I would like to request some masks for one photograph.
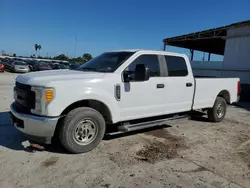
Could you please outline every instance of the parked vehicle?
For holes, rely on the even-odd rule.
[[[211,122],[219,122],[223,120],[226,114],[227,108],[227,104],[231,104],[237,102],[240,90],[238,78],[194,78],[188,57],[186,55],[161,51],[133,50],[126,51],[107,52],[83,64],[78,71],[72,70],[62,70],[31,73],[23,75],[19,75],[16,79],[16,85],[14,91],[15,102],[10,107],[13,121],[16,128],[33,139],[43,143],[51,143],[51,138],[57,135],[62,144],[69,152],[76,153],[88,152],[98,146],[109,126],[113,126],[113,128],[120,132],[132,131],[144,128],[165,124],[167,120],[186,117],[188,115],[194,114],[195,111],[200,110],[207,112],[208,118]]]
[[[11,67],[11,71],[19,73],[26,73],[30,71],[30,69],[28,65],[26,65],[28,64],[22,61],[15,61],[10,65]]]
[[[51,62],[46,63],[53,69],[56,69],[55,66],[57,63],[51,61]]]
[[[34,71],[41,71],[50,70],[54,70],[47,64],[49,63],[43,62],[40,62],[36,63],[34,67]]]
[[[63,64],[62,69],[69,69],[70,67],[70,63],[68,62],[60,62],[60,63],[62,66]]]
[[[4,64],[5,68],[6,69],[10,69],[11,67],[11,65],[12,61],[10,59],[6,58],[4,58],[1,63]]]
[[[51,66],[51,68],[56,70],[57,69],[68,69],[68,67],[62,64],[56,63],[55,63],[48,64]]]
[[[36,60],[25,60],[25,61],[28,65],[30,69],[30,71],[34,71],[34,68],[37,62]]]
[[[69,69],[69,66],[64,64],[60,64],[59,67],[59,69]]]
[[[0,63],[0,72],[4,72],[5,68],[4,64]]]
[[[83,63],[78,62],[76,63],[73,64],[73,62],[70,66],[70,69],[73,70],[77,70]]]

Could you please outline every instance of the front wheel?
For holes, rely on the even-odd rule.
[[[86,107],[81,107],[73,110],[68,113],[65,118],[59,130],[59,138],[62,144],[69,152],[74,153],[84,153],[92,150],[97,147],[99,143],[100,143],[104,136],[106,128],[105,121],[103,117],[99,112],[94,109]]]
[[[208,109],[208,119],[213,122],[219,122],[223,120],[226,114],[227,108],[227,104],[224,98],[220,97],[217,97],[215,101],[214,106],[212,108]]]

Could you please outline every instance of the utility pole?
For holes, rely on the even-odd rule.
[[[75,57],[76,50],[77,40],[77,36],[75,36],[75,40],[74,53],[74,59]]]

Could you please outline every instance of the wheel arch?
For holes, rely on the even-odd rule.
[[[217,97],[221,97],[225,99],[227,103],[228,104],[232,103],[229,101],[231,101],[230,94],[228,90],[223,90],[221,91],[220,91],[218,95],[217,96]]]
[[[99,100],[91,99],[88,99],[84,100],[80,100],[73,103],[69,105],[62,111],[61,116],[65,116],[67,113],[76,108],[81,107],[89,107],[94,109],[101,113],[104,118],[107,124],[108,123],[112,123],[113,121],[113,119],[111,111],[108,106],[103,102]]]

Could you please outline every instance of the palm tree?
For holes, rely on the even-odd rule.
[[[37,54],[38,46],[40,45],[36,44],[34,46],[36,52],[36,56]]]
[[[39,57],[40,55],[40,51],[42,48],[42,47],[39,43],[38,47],[39,53]]]
[[[40,55],[40,51],[42,48],[43,47],[39,44],[35,44],[34,47],[35,47],[36,55],[37,57],[37,50],[39,50],[39,57]]]

